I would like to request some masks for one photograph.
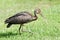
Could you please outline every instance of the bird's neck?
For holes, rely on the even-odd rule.
[[[34,20],[38,20],[36,19],[38,18],[35,11],[34,13]]]
[[[34,16],[37,17],[36,12],[35,10],[34,12]]]

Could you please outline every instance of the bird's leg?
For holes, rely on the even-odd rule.
[[[22,32],[28,32],[34,34],[30,31],[32,30],[23,30],[23,26],[22,28]]]
[[[24,30],[23,30],[23,27],[21,28],[21,32],[23,32]],[[22,25],[23,26],[23,25]]]
[[[23,31],[23,27],[21,29],[22,33]],[[25,25],[21,25],[23,26]]]
[[[21,35],[21,31],[22,23],[19,28],[19,32]]]
[[[32,30],[25,30],[25,32],[28,32],[34,34],[30,31]]]

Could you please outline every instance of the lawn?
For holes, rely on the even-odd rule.
[[[0,0],[0,40],[60,40],[60,0]],[[5,20],[6,20],[6,18],[10,17],[11,16],[19,12],[21,12],[21,11],[27,11],[30,12],[33,15],[34,14],[34,10],[35,8],[40,8],[41,9],[41,12],[46,18],[47,19],[47,23],[43,19],[40,15],[38,15],[38,19],[36,21],[33,21],[33,22],[25,24],[23,27],[25,30],[31,30],[31,32],[33,32],[33,34],[30,33],[28,32],[22,32],[22,34],[20,35],[18,34],[18,30],[20,25],[13,25],[10,28],[6,28],[7,24],[4,23]],[[47,24],[48,23],[48,24]]]

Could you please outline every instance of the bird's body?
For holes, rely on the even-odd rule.
[[[24,12],[26,11],[18,13],[17,14],[13,16],[8,18],[9,19],[6,19],[5,23],[16,24],[22,24],[30,22],[36,20],[37,18],[32,15],[28,12]]]
[[[8,23],[7,28],[8,28],[13,24],[20,24],[19,31],[20,33],[21,26],[26,23],[31,22],[37,20],[37,18],[38,18],[36,14],[39,14],[41,12],[40,9],[35,9],[34,12],[34,16],[28,12],[24,11],[16,14],[11,17],[10,17],[4,21],[6,22],[4,23]],[[40,15],[42,16],[41,13]]]

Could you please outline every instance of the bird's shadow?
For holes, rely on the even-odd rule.
[[[0,39],[2,37],[6,37],[15,36],[18,34],[16,33],[9,32],[7,33],[0,33]]]
[[[21,37],[21,34],[17,33],[9,32],[5,32],[7,33],[0,33],[0,38],[5,37],[3,38],[7,38],[8,36],[8,38],[14,36],[20,35]],[[27,36],[29,37],[33,35],[31,32],[30,35]]]

